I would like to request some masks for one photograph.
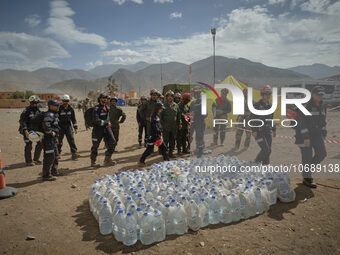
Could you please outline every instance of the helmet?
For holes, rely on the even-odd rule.
[[[40,102],[40,98],[38,96],[34,95],[33,95],[29,97],[29,102],[32,103],[39,103]]]
[[[312,94],[322,95],[325,95],[325,89],[323,87],[319,86],[315,86],[314,88],[313,86],[312,92],[311,90]]]
[[[164,98],[164,97],[161,93],[160,98]]]
[[[52,99],[48,101],[48,106],[59,106],[60,104],[56,99]]]
[[[140,98],[140,100],[147,100],[147,97],[144,95],[143,94]]]
[[[170,90],[166,92],[166,97],[169,96],[174,96],[175,95],[173,91],[171,90]]]
[[[98,98],[100,99],[101,98],[108,98],[108,95],[105,93],[101,93]]]
[[[200,87],[198,86],[194,86],[192,89],[193,94],[194,93],[197,92],[201,92]]]
[[[165,107],[163,103],[162,102],[158,102],[155,104],[155,108],[156,110],[161,109],[165,109]]]
[[[117,103],[118,99],[116,96],[114,96],[110,98],[110,102],[113,100],[115,100]]]
[[[226,88],[223,88],[221,91],[221,92],[223,95],[227,95],[229,92],[230,91]]]
[[[270,95],[272,94],[272,89],[270,85],[264,85],[261,90],[261,94],[265,94]]]
[[[155,92],[158,96],[160,94],[157,89],[154,88],[150,90],[150,95],[155,94]]]
[[[61,95],[61,100],[64,101],[70,101],[70,96],[66,94],[62,96]]]
[[[90,100],[87,96],[85,100]]]
[[[191,100],[191,96],[190,93],[184,93],[183,95],[183,99]]]
[[[176,93],[175,93],[174,97],[177,98],[181,98],[181,94],[178,92]]]

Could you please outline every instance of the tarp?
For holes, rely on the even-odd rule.
[[[118,106],[126,106],[126,101],[121,98],[118,98],[118,100],[116,104]]]
[[[242,91],[243,89],[247,89],[248,87],[247,85],[236,79],[231,75],[229,75],[220,83],[223,84],[229,84],[233,85],[237,87]],[[206,122],[207,126],[212,127],[213,125],[213,120],[212,122],[213,116],[212,108],[213,100],[209,97],[207,97],[207,115]],[[278,105],[276,110],[274,113],[274,119],[281,119],[281,96],[278,96]],[[261,95],[260,90],[258,90],[253,88],[253,100],[256,102],[260,100],[261,99]],[[237,116],[232,114],[233,110],[228,115],[228,127],[231,119],[234,122],[236,122]],[[231,105],[233,109],[233,103],[232,105],[233,100],[231,92],[230,94],[229,92],[227,98],[231,104]],[[221,94],[221,89],[216,89],[216,90],[220,96]]]

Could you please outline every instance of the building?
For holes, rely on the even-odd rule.
[[[137,92],[135,91],[129,91],[128,95],[130,99],[131,98],[137,98]]]

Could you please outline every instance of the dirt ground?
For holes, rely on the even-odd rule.
[[[89,211],[88,200],[89,188],[93,180],[104,175],[116,172],[120,169],[137,169],[136,163],[143,150],[137,147],[137,130],[134,107],[126,107],[127,119],[121,127],[121,132],[117,153],[112,156],[120,162],[115,167],[94,169],[90,168],[89,152],[91,145],[90,131],[85,131],[81,112],[77,112],[80,131],[76,136],[76,142],[81,158],[77,161],[71,161],[68,144],[65,140],[59,167],[64,175],[54,182],[41,182],[41,166],[25,167],[23,154],[24,144],[22,137],[17,131],[19,115],[22,109],[0,109],[0,147],[2,151],[3,164],[5,168],[7,185],[18,188],[19,192],[14,198],[0,200],[0,253],[5,254],[122,254],[134,252],[140,254],[340,254],[340,179],[317,179],[318,189],[311,190],[301,185],[301,178],[291,180],[297,196],[295,201],[289,204],[277,203],[266,213],[253,218],[229,225],[220,224],[207,227],[196,232],[190,232],[181,236],[168,236],[164,242],[144,247],[139,241],[135,246],[126,247],[116,241],[112,235],[106,236],[100,235],[97,223]],[[298,149],[290,139],[274,138],[271,159],[273,164],[288,163],[300,163],[300,154]],[[328,116],[329,139],[340,140],[340,112],[331,112]],[[340,144],[326,144],[328,155],[324,163],[340,163]],[[253,160],[258,152],[258,147],[253,139],[250,148],[237,154],[240,159]],[[226,145],[230,149],[234,143],[234,132],[228,132],[226,140],[231,142]],[[293,135],[293,130],[280,128],[277,135]],[[104,155],[103,144],[97,161],[102,163]],[[160,155],[148,159],[147,163],[159,161]],[[26,236],[33,236],[35,240],[27,241]]]

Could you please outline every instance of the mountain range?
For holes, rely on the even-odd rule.
[[[332,76],[339,74],[340,74],[340,66],[336,66],[332,67],[327,65],[321,64],[315,64],[311,65],[306,65],[298,66],[290,68],[288,69],[302,74],[304,74],[316,79],[319,79]]]
[[[103,90],[107,84],[107,77],[112,74],[115,79],[120,91],[127,92],[131,90],[139,91],[145,94],[151,88],[161,88],[161,84],[163,85],[171,83],[189,83],[189,69],[191,65],[191,83],[204,82],[211,84],[213,83],[213,58],[211,57],[192,63],[190,66],[179,62],[172,62],[161,64],[149,64],[145,62],[141,62],[131,65],[104,65],[96,67],[88,71],[80,70],[76,69],[72,70],[65,70],[54,68],[43,68],[32,72],[12,70],[0,70],[0,90],[18,90],[28,89],[37,91],[48,88],[53,89],[57,89],[76,97],[80,98],[84,98],[90,90]],[[318,76],[327,77],[330,69],[338,69],[321,65],[325,75],[320,72],[315,71],[308,74],[297,72],[295,68],[301,71],[300,67],[296,67],[288,69],[284,69],[268,66],[242,58],[235,59],[220,56],[216,56],[216,82],[224,80],[226,76],[231,75],[247,84],[256,88],[266,84],[271,84],[277,86],[285,85],[303,79],[310,79]],[[319,64],[315,64],[310,67],[317,68]],[[308,69],[306,65],[304,70]]]

